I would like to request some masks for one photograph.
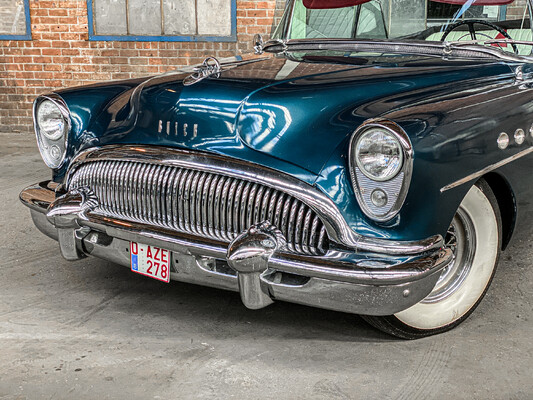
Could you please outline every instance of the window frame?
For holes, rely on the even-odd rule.
[[[90,41],[118,41],[141,42],[237,42],[237,36],[236,28],[237,20],[237,0],[230,0],[231,32],[229,36],[216,36],[194,35],[134,35],[130,34],[124,35],[100,35],[95,32],[95,20],[93,4],[93,0],[87,0],[88,24]]]
[[[0,40],[32,40],[31,24],[30,11],[30,7],[29,0],[23,0],[25,17],[26,31],[24,34],[10,34],[0,33]]]

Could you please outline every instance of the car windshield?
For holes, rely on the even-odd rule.
[[[436,1],[420,0],[288,0],[280,23],[273,35],[273,39],[338,39],[400,41],[458,42],[471,41],[520,55],[531,56],[533,47],[532,32],[530,24],[530,9],[528,0],[440,0]],[[512,40],[515,43],[504,43]]]

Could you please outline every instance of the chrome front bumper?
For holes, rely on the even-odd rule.
[[[424,248],[425,241],[409,243],[415,248],[425,249],[420,254],[394,255],[348,251],[332,251],[324,256],[304,256],[280,252],[284,240],[277,235],[275,227],[264,224],[251,227],[230,244],[180,233],[165,229],[102,216],[92,212],[97,203],[88,193],[74,192],[56,198],[57,183],[43,182],[24,189],[20,195],[21,202],[30,208],[33,221],[40,231],[59,242],[62,255],[70,261],[90,255],[130,267],[129,241],[134,241],[167,249],[172,252],[171,279],[240,292],[242,300],[247,307],[257,309],[279,300],[346,312],[370,315],[390,315],[403,310],[417,303],[429,294],[438,280],[441,271],[452,259],[451,250],[437,248]]]

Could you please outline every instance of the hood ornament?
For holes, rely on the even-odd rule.
[[[212,57],[207,57],[203,62],[203,63],[193,69],[193,73],[184,79],[183,84],[186,86],[192,85],[210,76],[219,77],[222,70],[220,62],[216,58]]]

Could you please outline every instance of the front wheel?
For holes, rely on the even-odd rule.
[[[495,272],[501,248],[501,219],[497,201],[489,185],[484,180],[480,180],[472,187],[463,200],[453,219],[445,239],[445,245],[453,251],[453,260],[443,271],[433,291],[424,299],[410,308],[390,316],[381,317],[363,316],[365,320],[378,329],[395,336],[406,339],[415,339],[447,331],[458,325],[468,317],[481,301],[489,287]]]

